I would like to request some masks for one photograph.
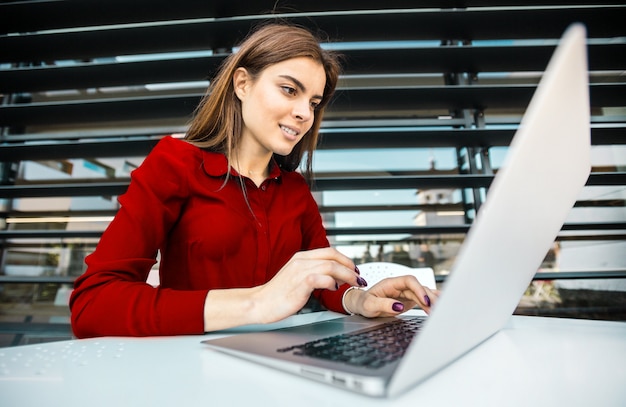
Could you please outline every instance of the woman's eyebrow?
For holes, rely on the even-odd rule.
[[[306,88],[302,82],[295,78],[289,75],[279,75],[279,77],[287,79],[291,81],[297,86],[302,93],[306,92]],[[322,99],[324,98],[320,95],[313,95],[312,98],[317,99]]]

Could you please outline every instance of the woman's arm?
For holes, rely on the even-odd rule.
[[[296,253],[282,269],[267,283],[253,288],[239,289],[211,290],[207,295],[204,310],[204,331],[210,331],[248,324],[259,324],[276,322],[294,314],[303,307],[314,290],[326,290],[337,292],[342,284],[356,285],[363,284],[355,270],[354,262],[333,248],[322,248]]]
[[[179,140],[167,138],[160,141],[138,169],[133,172],[127,192],[119,198],[121,206],[116,216],[102,236],[95,251],[86,258],[87,271],[76,280],[70,303],[73,330],[77,337],[106,336],[120,335],[127,336],[167,335],[203,333],[203,308],[207,290],[183,291],[153,287],[146,283],[147,275],[154,264],[157,252],[177,218],[186,199],[187,189],[185,168],[190,167],[188,161],[193,158],[193,147]]]

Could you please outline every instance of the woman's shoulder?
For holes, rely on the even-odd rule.
[[[132,176],[136,178],[141,175],[149,177],[157,177],[160,179],[165,179],[185,177],[192,169],[197,167],[202,158],[202,154],[199,148],[183,140],[170,136],[165,136],[157,142],[157,143],[147,155],[139,167],[133,171]]]
[[[198,153],[200,149],[199,148],[183,139],[182,139],[168,135],[160,139],[155,146],[152,151],[155,152],[172,153],[172,152],[189,154]]]
[[[195,161],[201,160],[202,154],[201,150],[197,147],[184,140],[170,136],[165,136],[157,142],[146,158],[146,161],[155,161],[166,162],[176,166],[181,165],[185,166]]]

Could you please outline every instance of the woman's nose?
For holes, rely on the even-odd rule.
[[[293,115],[297,118],[302,121],[309,121],[312,116],[313,112],[311,108],[309,100],[300,100],[295,103],[293,110]]]

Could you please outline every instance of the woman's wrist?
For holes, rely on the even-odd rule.
[[[354,301],[356,295],[358,295],[361,288],[356,286],[352,286],[346,290],[343,294],[342,299],[342,305],[346,313],[350,315],[358,315],[356,308],[356,301]]]
[[[238,326],[255,323],[264,323],[261,319],[263,313],[259,309],[256,297],[257,287],[252,288],[228,289],[216,289],[208,292],[206,297],[203,311],[205,332],[231,328]]]

